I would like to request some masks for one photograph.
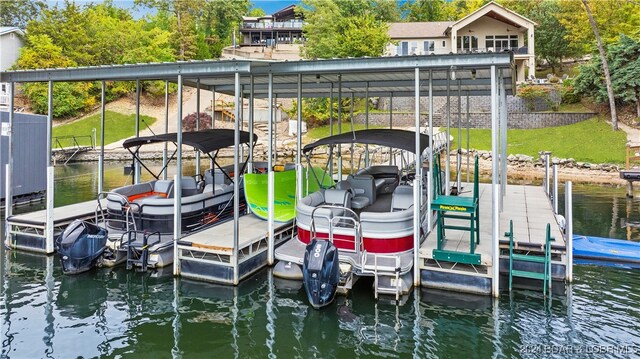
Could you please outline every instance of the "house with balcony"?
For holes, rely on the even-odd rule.
[[[391,41],[387,48],[386,55],[391,56],[458,53],[513,51],[514,55],[517,77],[517,82],[523,82],[529,76],[535,76],[535,69],[534,34],[536,23],[494,2],[490,2],[472,13],[457,21],[443,22],[418,22],[390,23],[389,34]]]
[[[274,47],[279,44],[293,44],[302,43],[304,39],[302,31],[303,19],[301,15],[295,13],[295,5],[290,5],[280,10],[273,14],[259,17],[250,17],[244,16],[240,28],[241,40],[238,45],[241,46],[267,46]]]
[[[16,27],[0,27],[0,73],[5,71],[15,64],[19,56],[20,50],[24,45],[24,32]],[[0,83],[0,107],[4,107],[8,106],[9,83]]]

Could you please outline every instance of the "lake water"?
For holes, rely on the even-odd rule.
[[[285,282],[272,277],[267,268],[235,288],[173,278],[170,272],[140,273],[117,268],[96,270],[77,276],[63,276],[57,257],[1,250],[0,325],[2,345],[0,357],[13,358],[129,357],[242,358],[329,358],[374,357],[397,358],[584,357],[640,357],[640,277],[635,269],[574,266],[574,282],[566,293],[545,301],[539,293],[526,292],[504,293],[499,300],[423,289],[415,290],[402,305],[372,298],[371,281],[359,281],[349,297],[338,297],[336,303],[321,311],[310,309],[300,283]],[[639,240],[640,208],[638,200],[626,200],[624,188],[574,185],[574,232],[581,234]],[[93,198],[97,184],[93,164],[56,167],[56,206]],[[126,183],[121,164],[107,164],[106,188],[120,186]]]

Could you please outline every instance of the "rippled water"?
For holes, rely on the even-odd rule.
[[[350,297],[338,297],[337,303],[319,312],[309,307],[300,283],[282,281],[272,277],[267,268],[237,287],[228,287],[173,278],[170,272],[138,273],[119,268],[98,270],[76,276],[63,276],[57,258],[2,250],[0,325],[2,348],[0,356],[9,358],[138,357],[292,358],[408,357],[471,358],[504,357],[640,357],[640,280],[637,270],[583,266],[575,266],[573,284],[566,293],[545,301],[540,294],[528,292],[505,293],[499,300],[423,289],[415,291],[399,306],[383,300],[374,301],[369,280],[359,281]],[[623,189],[588,186],[574,186],[575,233],[639,240],[635,227],[628,232],[621,224],[634,223],[640,219],[638,201],[626,201]],[[67,177],[57,188],[57,204],[72,202],[85,193],[90,198],[95,181],[72,176],[72,167],[65,170]],[[121,168],[113,166],[107,181],[122,182]]]

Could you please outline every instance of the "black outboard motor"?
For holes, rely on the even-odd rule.
[[[332,242],[322,239],[313,239],[306,247],[303,266],[303,281],[308,298],[311,304],[316,310],[330,304],[334,300],[339,280],[339,265],[338,250]]]
[[[56,240],[56,246],[62,262],[63,273],[68,274],[77,274],[88,270],[94,267],[96,262],[105,250],[108,235],[105,229],[87,222],[79,220],[74,220]]]

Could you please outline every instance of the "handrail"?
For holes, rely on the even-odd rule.
[[[95,145],[94,140],[92,135],[79,135],[81,136],[73,135],[68,135],[66,136],[54,136],[53,138],[56,145],[53,147],[62,150],[73,148],[78,149],[84,147],[79,144],[79,139],[88,138],[90,142],[89,148],[95,149]],[[61,140],[65,140],[68,139],[72,139],[72,145],[64,147],[60,141]]]
[[[138,213],[140,213],[140,205],[136,203],[128,201],[128,197],[116,192],[108,192],[98,192],[97,199],[97,205],[95,215],[96,219],[96,223],[98,223],[98,210],[102,218],[102,222],[105,223],[105,228],[107,224],[105,214],[102,205],[101,200],[106,198],[110,195],[116,196],[125,203],[120,202],[121,206],[125,208],[124,215],[125,220],[113,220],[111,221],[124,223],[126,228],[125,233],[131,230],[129,225],[132,224],[133,228],[133,232],[137,230],[137,227],[135,219],[134,214],[131,210],[131,206],[136,206],[138,210]],[[131,217],[131,221],[129,221],[129,217]],[[122,237],[121,239],[121,245],[122,243]]]
[[[333,242],[333,232],[334,220],[345,220],[350,222],[353,224],[354,234],[354,251],[359,254],[363,252],[364,248],[362,240],[362,236],[359,216],[352,210],[345,207],[333,205],[325,205],[327,204],[315,207],[311,214],[311,220],[310,229],[312,238],[316,236],[316,229],[315,225],[316,215],[316,211],[321,208],[332,210],[333,209],[342,210],[350,213],[350,216],[339,215],[333,216],[322,215],[320,218],[326,219],[329,226],[329,241]]]

